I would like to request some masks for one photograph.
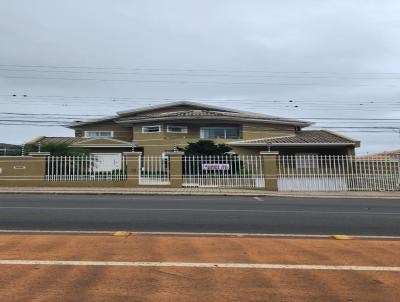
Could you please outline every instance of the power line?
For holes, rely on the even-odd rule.
[[[394,109],[398,110],[399,106],[390,105],[384,106],[366,106],[362,107],[350,106],[345,107],[340,105],[336,106],[317,106],[313,105],[305,106],[265,106],[255,105],[251,103],[241,103],[241,105],[248,106],[252,106],[252,110],[274,110],[295,112],[306,111],[336,110],[342,112],[355,112],[353,111],[362,112],[373,112],[394,110]],[[27,106],[25,105],[44,105],[49,106],[72,107],[78,107],[115,108],[120,108],[117,110],[122,110],[125,104],[111,103],[100,103],[102,102],[92,103],[83,102],[75,103],[70,103],[66,102],[62,103],[36,102],[32,102],[26,103],[27,102],[12,103],[0,102],[0,104],[4,104],[16,106],[19,105]],[[228,106],[233,104],[225,103],[221,103],[220,105]],[[145,104],[148,105],[155,105],[160,103]]]
[[[31,95],[23,94],[25,95],[9,94],[0,94],[0,97],[16,100],[23,100],[40,98],[43,102],[47,100],[42,100],[44,98],[48,99],[48,98],[56,100],[64,100],[85,99],[83,100],[92,99],[103,99],[107,101],[128,101],[137,100],[142,101],[147,100],[158,101],[173,101],[180,100],[206,102],[252,102],[275,103],[299,103],[303,104],[307,103],[312,104],[321,104],[322,101],[327,102],[338,102],[338,100],[324,100],[320,99],[316,100],[298,99],[287,99],[283,100],[271,99],[243,99],[233,98],[215,99],[187,97],[164,98],[132,96],[130,97],[106,96],[74,96],[52,95]],[[358,104],[364,104],[362,105],[371,104],[382,105],[382,103],[395,104],[400,104],[400,100],[381,100],[371,99],[367,100],[347,99],[342,101],[346,101],[346,105],[350,102],[354,102]]]
[[[306,108],[311,107],[316,109],[330,107],[340,107],[340,109],[355,109],[359,110],[368,109],[384,109],[386,108],[393,109],[400,106],[400,102],[385,103],[379,102],[348,102],[344,104],[338,101],[332,102],[325,102],[317,103],[319,102],[296,101],[284,101],[240,100],[232,100],[226,99],[224,100],[214,100],[212,101],[218,105],[227,105],[231,108],[232,103],[240,103],[240,105],[248,105],[253,107],[270,109],[275,108],[279,109],[282,108],[291,108],[295,109],[300,108]],[[46,104],[60,105],[61,103],[69,105],[75,105],[74,103],[78,101],[80,105],[84,104],[95,105],[103,104],[110,105],[122,105],[127,104],[131,105],[132,103],[149,105],[152,104],[163,104],[163,101],[156,101],[150,102],[138,99],[131,99],[131,101],[125,100],[118,100],[114,99],[110,100],[100,99],[89,100],[81,99],[24,99],[8,99],[2,100],[0,95],[0,103],[5,104]],[[190,99],[190,101],[201,101],[209,103],[211,100],[196,100]]]
[[[1,78],[16,79],[44,80],[50,80],[73,81],[87,81],[110,82],[121,82],[144,83],[158,83],[191,84],[210,85],[208,84],[217,85],[252,85],[275,86],[314,86],[339,87],[343,86],[348,87],[369,87],[373,86],[388,87],[396,87],[399,85],[387,84],[378,85],[366,84],[328,84],[306,83],[277,83],[255,82],[233,82],[211,81],[197,81],[175,80],[151,80],[129,79],[121,79],[79,78],[52,77],[43,77],[21,76],[6,76],[0,75]]]
[[[116,67],[94,66],[69,66],[47,65],[28,65],[6,64],[0,64],[0,66],[5,67],[28,68],[36,68],[59,69],[77,69],[100,70],[131,70],[154,71],[172,71],[195,72],[221,72],[244,73],[256,73],[291,74],[340,74],[365,75],[376,74],[389,75],[400,74],[400,72],[348,72],[326,71],[287,71],[265,70],[223,69],[219,69],[185,68],[164,68],[142,67]]]
[[[33,69],[16,69],[0,68],[0,71],[15,72],[51,73],[81,74],[85,74],[128,75],[153,76],[163,76],[169,77],[173,76],[196,77],[220,77],[243,78],[274,78],[297,79],[348,79],[371,80],[400,80],[400,77],[356,77],[344,76],[332,75],[328,76],[316,75],[308,75],[308,74],[301,76],[286,75],[282,73],[278,74],[277,73],[266,75],[268,74],[244,74],[236,75],[238,74],[218,73],[189,73],[185,72],[177,73],[163,73],[145,72],[147,73],[139,72],[118,72],[102,71],[98,71],[70,70],[55,70]]]
[[[39,118],[46,117],[61,117],[64,119],[71,119],[92,117],[101,118],[109,118],[110,116],[101,115],[81,114],[70,114],[48,113],[30,113],[8,112],[0,112],[0,115],[15,116],[26,116]],[[400,118],[346,118],[324,117],[295,117],[298,119],[302,119],[324,121],[332,121],[355,122],[369,122],[373,121],[386,122],[400,122]],[[272,118],[270,119],[285,120],[285,118],[278,118],[280,117]]]
[[[0,97],[21,100],[41,98],[40,99],[46,98],[46,99],[50,98],[55,100],[92,99],[103,99],[107,101],[128,101],[137,100],[142,101],[147,100],[158,101],[173,101],[180,100],[204,102],[247,102],[280,103],[298,103],[321,104],[322,100],[324,102],[337,103],[339,100],[326,100],[319,99],[315,100],[307,99],[287,99],[283,100],[273,99],[252,99],[234,98],[214,99],[194,97],[177,97],[173,98],[171,97],[165,98],[133,96],[128,97],[108,96],[75,96],[53,95],[29,95],[25,94],[21,95],[13,94],[0,94]],[[340,100],[340,101],[346,101],[346,105],[350,102],[354,102],[358,104],[375,104],[382,105],[382,103],[395,104],[400,104],[400,100],[389,100],[365,99],[363,100],[351,99]],[[45,99],[40,101],[46,101]]]
[[[32,124],[59,125],[64,125],[63,121],[57,120],[50,120],[40,121],[36,120],[18,119],[0,119],[0,122],[5,123],[5,122],[14,123],[27,123]],[[391,130],[395,130],[399,129],[399,127],[377,126],[331,126],[327,127],[323,126],[321,126],[317,128],[327,129],[325,128],[332,129],[370,129]],[[268,131],[281,131],[281,129],[271,129]]]

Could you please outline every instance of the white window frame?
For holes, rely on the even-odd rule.
[[[186,134],[188,133],[188,126],[172,125],[167,125],[167,131],[168,133],[172,133],[181,134],[181,133]],[[184,130],[185,131],[175,132],[177,131],[173,131],[169,128],[180,128]]]
[[[158,133],[162,132],[161,127],[161,125],[149,125],[147,126],[142,126],[142,133],[150,134],[153,133]],[[152,132],[146,132],[145,129],[146,128],[148,127],[158,127],[158,130],[160,131]]]
[[[87,138],[113,138],[114,136],[114,131],[106,130],[86,130],[88,131],[84,131],[84,137]],[[90,132],[109,132],[110,134],[110,136],[89,136],[88,133]]]
[[[206,129],[238,129],[238,137],[236,138],[240,138],[240,127],[201,127],[200,130],[200,138],[205,139],[236,139],[234,138],[227,138],[226,135],[226,131],[224,131],[224,137],[222,138],[208,138],[204,137],[204,133],[203,130]]]

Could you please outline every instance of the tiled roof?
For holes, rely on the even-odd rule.
[[[357,156],[357,159],[375,159],[394,158],[400,158],[400,149],[398,150],[396,150],[379,153],[363,155]]]
[[[268,119],[288,120],[282,118],[268,117],[254,113],[255,114],[249,113],[242,113],[232,112],[220,111],[200,109],[196,109],[194,110],[183,110],[172,112],[159,113],[153,114],[144,114],[136,117],[138,118],[161,117],[179,117],[184,116],[195,117],[200,116],[198,117],[209,116],[227,116],[231,117],[252,118],[263,119],[270,118]]]
[[[212,119],[220,119],[238,120],[249,120],[261,122],[266,122],[290,124],[296,124],[303,123],[303,126],[310,125],[306,122],[302,122],[294,120],[263,115],[255,113],[241,112],[235,112],[221,111],[202,109],[195,109],[191,110],[183,110],[168,112],[160,113],[156,113],[142,114],[137,116],[121,118],[114,121],[119,122],[134,122],[153,121],[175,119],[184,118],[195,119],[199,118]]]
[[[0,143],[0,149],[4,149],[5,148],[9,149],[12,148],[12,149],[20,147],[17,145],[2,143]]]
[[[310,130],[306,131],[300,131],[295,133],[294,135],[271,138],[265,138],[252,140],[240,141],[232,142],[227,144],[236,145],[284,145],[291,144],[295,145],[310,144],[346,144],[350,145],[353,144],[355,145],[359,143],[358,141],[333,133],[329,131],[321,130]]]
[[[251,119],[269,123],[273,122],[279,124],[288,124],[303,127],[311,125],[312,123],[300,120],[282,118],[258,113],[248,112],[234,109],[187,101],[179,101],[154,106],[150,106],[131,110],[117,112],[117,116],[113,116],[102,119],[83,121],[77,121],[65,126],[72,128],[83,125],[98,123],[104,121],[113,121],[119,123],[131,123],[148,120],[158,120],[174,118],[191,118],[202,117],[207,119],[222,117],[233,119]],[[151,114],[154,110],[172,108],[180,106],[187,106],[188,110],[179,111],[175,108],[176,111],[163,113]]]
[[[114,144],[117,146],[123,145],[127,145],[131,146],[131,142],[130,142],[119,140],[112,138],[95,138],[73,137],[47,137],[43,136],[35,139],[30,142],[30,143],[35,144],[39,143],[43,144],[50,143],[62,143],[70,145],[79,146],[85,146],[91,145],[92,141],[104,140],[111,141],[99,145],[105,145]],[[96,146],[96,144],[92,145]]]
[[[50,143],[60,143],[71,144],[87,140],[87,138],[77,137],[42,137],[38,139],[31,142],[35,143],[39,143],[40,142],[41,144]]]

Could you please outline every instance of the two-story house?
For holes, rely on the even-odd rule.
[[[65,126],[75,131],[75,137],[38,137],[29,143],[65,142],[75,147],[87,148],[93,153],[120,153],[132,150],[133,145],[136,151],[141,151],[146,155],[159,155],[163,152],[173,150],[174,146],[183,147],[190,142],[195,142],[201,139],[224,143],[232,147],[233,151],[238,154],[257,154],[264,150],[278,151],[282,154],[288,154],[307,153],[353,155],[355,148],[361,145],[359,141],[325,130],[303,130],[312,124],[306,121],[276,117],[267,115],[185,101],[179,101],[166,104],[118,112],[115,116],[94,120],[78,121]]]

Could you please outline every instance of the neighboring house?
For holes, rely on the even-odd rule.
[[[141,151],[146,155],[159,155],[163,152],[173,150],[174,146],[183,147],[190,142],[195,142],[201,139],[227,144],[238,154],[257,154],[261,151],[266,150],[278,151],[282,154],[295,154],[300,153],[353,155],[355,148],[360,146],[360,142],[339,134],[324,130],[302,130],[312,124],[310,122],[284,118],[191,102],[183,101],[119,112],[114,116],[101,119],[75,122],[65,127],[75,130],[75,137],[38,137],[29,143],[63,142],[75,147],[87,148],[93,153],[119,153],[131,151],[133,143],[136,151]]]
[[[371,154],[362,155],[355,157],[359,160],[371,160],[388,159],[395,159],[399,160],[400,158],[400,149],[398,150],[388,151],[384,152]]]
[[[10,144],[0,143],[0,155],[16,155],[16,153],[20,153],[21,151],[21,146]]]

